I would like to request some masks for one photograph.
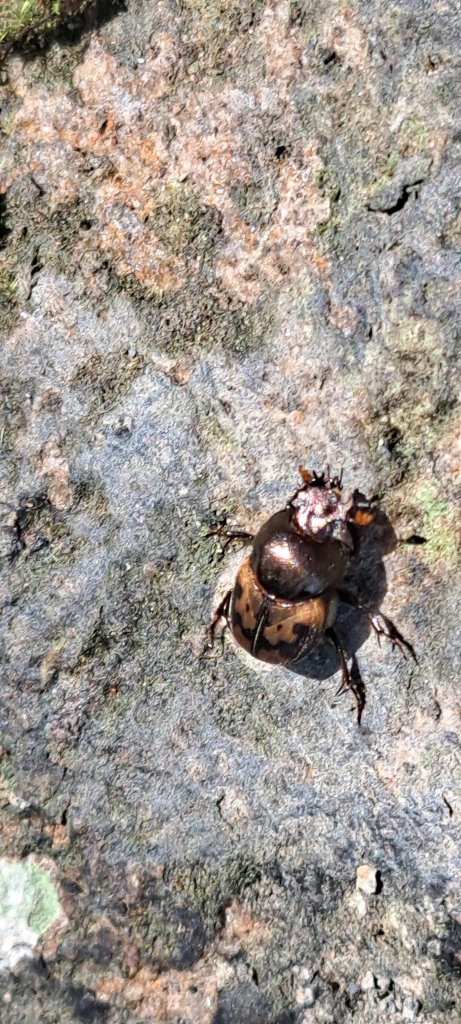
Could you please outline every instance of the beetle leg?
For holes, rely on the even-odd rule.
[[[390,640],[393,646],[397,647],[400,651],[402,657],[406,660],[408,652],[417,665],[418,663],[416,655],[413,647],[410,642],[405,639],[392,621],[382,613],[377,616],[367,615],[368,619],[379,641],[380,637],[383,636]],[[380,625],[379,618],[383,621],[385,628]]]
[[[353,694],[356,702],[357,710],[357,719],[359,726],[365,705],[365,698],[363,690],[363,686],[359,686],[359,681],[354,679],[349,671],[344,650],[335,630],[331,627],[325,631],[325,635],[331,640],[339,656],[340,660],[342,676],[342,683],[336,695],[338,696],[349,689]]]
[[[223,544],[219,558],[220,561],[223,558],[227,548],[234,540],[239,540],[247,544],[251,543],[255,535],[247,531],[227,529],[224,527],[217,527],[210,530],[205,536],[207,538],[214,536],[221,538],[225,537],[226,539]]]
[[[340,600],[361,611],[367,618],[379,642],[382,635],[391,641],[392,645],[398,647],[404,659],[407,659],[407,651],[411,656],[417,665],[418,663],[417,658],[413,647],[410,642],[405,639],[391,620],[381,612],[377,613],[373,613],[370,609],[357,598],[347,590],[339,589],[338,594]],[[382,627],[379,620],[382,620],[385,628]]]
[[[216,630],[219,622],[223,619],[225,620],[223,629],[221,633],[221,640],[223,641],[225,629],[228,625],[228,619],[230,602],[232,594],[232,590],[230,588],[220,603],[207,630],[208,636],[208,640],[202,653],[204,656],[207,651],[212,651],[214,647]]]

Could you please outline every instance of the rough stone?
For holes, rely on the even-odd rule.
[[[458,52],[461,26],[454,4],[412,0],[341,3],[278,0],[127,0],[126,5],[96,4],[33,36],[19,27],[0,74],[1,550],[0,854],[8,864],[45,863],[60,900],[62,926],[45,928],[0,981],[2,1024],[104,1021],[108,1024],[228,1024],[373,1023],[382,1020],[453,1024],[459,1020],[461,922],[459,733],[461,474]],[[382,496],[383,515],[368,534],[347,584],[392,618],[417,651],[417,665],[371,635],[365,617],[341,606],[336,627],[367,691],[361,728],[348,694],[334,700],[340,677],[336,654],[324,643],[298,673],[262,667],[226,640],[211,659],[201,658],[206,624],[243,556],[240,550],[221,560],[219,543],[207,534],[218,523],[255,529],[294,492],[299,463],[320,470],[344,470],[344,487]],[[375,870],[373,893],[356,888],[358,865]],[[413,534],[427,538],[424,546],[398,543]],[[313,1006],[297,1001],[301,991],[315,993]]]
[[[378,873],[375,867],[365,863],[359,865],[357,869],[356,880],[356,888],[366,894],[371,895],[377,892],[378,888]]]

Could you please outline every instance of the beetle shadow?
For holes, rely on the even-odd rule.
[[[386,573],[383,558],[396,549],[398,540],[391,524],[385,513],[380,510],[376,513],[374,521],[370,526],[361,529],[356,527],[356,550],[342,584],[343,588],[355,596],[374,613],[378,613],[382,605],[387,589]],[[355,654],[368,638],[372,629],[365,614],[358,609],[348,605],[340,599],[334,627],[349,663],[352,657],[352,671],[358,671],[355,660]],[[294,673],[311,679],[324,680],[335,674],[340,669],[340,658],[334,646],[326,637],[322,637],[316,647],[297,664],[289,667]]]

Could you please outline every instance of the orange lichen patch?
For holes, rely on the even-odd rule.
[[[204,955],[188,970],[180,971],[172,969],[161,973],[153,967],[147,965],[133,971],[131,977],[102,977],[96,981],[95,989],[98,999],[112,1005],[124,1006],[136,1011],[137,1020],[173,1024],[179,1019],[186,1024],[212,1024],[217,1010],[218,991],[234,974],[226,958],[235,956],[243,949],[259,947],[270,939],[271,933],[267,925],[244,909],[242,905],[235,901],[226,910],[224,927]]]
[[[243,301],[252,302],[257,298],[263,287],[288,284],[309,267],[318,269],[315,234],[318,225],[329,218],[330,200],[320,195],[316,182],[322,162],[310,151],[307,162],[300,167],[293,161],[286,159],[280,169],[277,181],[279,202],[268,226],[256,232],[243,225],[237,216],[227,218],[228,244],[224,254],[217,263],[217,271],[228,291],[236,293]]]
[[[354,331],[357,324],[357,312],[349,307],[343,306],[338,306],[330,296],[330,303],[329,318],[332,323],[338,330],[350,333]]]
[[[449,705],[445,704],[441,706],[439,724],[441,728],[448,732],[452,732],[457,736],[461,730],[461,703],[456,702]]]
[[[32,168],[51,208],[69,204],[79,192],[80,173],[91,171],[86,178],[93,233],[75,243],[80,256],[94,245],[108,253],[119,275],[134,277],[144,288],[160,293],[181,288],[187,275],[183,253],[188,241],[187,231],[178,230],[166,239],[156,229],[156,217],[168,201],[165,189],[186,187],[199,205],[217,208],[221,216],[222,238],[215,271],[221,285],[230,294],[249,304],[269,288],[283,289],[308,267],[316,275],[328,276],[329,264],[318,248],[316,229],[329,216],[330,204],[317,185],[322,167],[314,142],[307,142],[304,152],[274,164],[271,188],[278,201],[266,225],[255,228],[242,218],[232,195],[237,182],[242,189],[254,182],[254,169],[248,146],[248,120],[253,117],[257,125],[269,110],[279,112],[288,132],[295,112],[289,89],[301,68],[303,43],[298,28],[290,25],[290,5],[284,1],[267,6],[255,31],[256,52],[265,54],[265,77],[253,90],[226,82],[213,89],[192,87],[179,76],[173,95],[171,76],[177,72],[178,54],[173,32],[160,32],[135,70],[120,66],[94,37],[74,75],[74,91],[62,97],[62,90],[32,84],[20,62],[13,62],[12,85],[23,103],[15,116],[14,129],[22,148],[21,166]],[[84,272],[91,289],[92,263],[87,257]],[[176,216],[188,219],[185,209]],[[13,167],[7,177],[17,173]]]
[[[68,461],[61,453],[57,439],[53,437],[43,447],[40,454],[40,464],[39,471],[41,475],[49,479],[48,488],[48,497],[51,504],[60,511],[67,511],[71,506],[75,495],[69,481],[70,477]]]
[[[68,834],[66,826],[61,824],[57,824],[53,825],[45,825],[43,828],[43,834],[51,838],[52,845],[55,850],[60,850],[66,848],[70,844],[70,840]]]
[[[233,943],[236,942],[241,946],[246,947],[253,943],[258,945],[266,943],[269,939],[271,934],[270,928],[263,922],[244,908],[238,901],[234,901],[226,908],[225,915],[225,921],[224,928],[220,935],[220,942],[224,941]]]
[[[144,966],[129,980],[120,977],[100,979],[96,984],[96,993],[99,1000],[109,1003],[128,1006],[131,1011],[136,1007],[137,1019],[144,1021],[160,1021],[164,1024],[172,1024],[179,1019],[186,1024],[195,1024],[199,1021],[203,1024],[211,1024],[216,1014],[218,987],[216,975],[211,964],[205,958],[188,971],[169,971],[159,975],[152,967]]]
[[[182,282],[180,261],[170,253],[167,253],[150,232],[137,221],[135,226],[136,244],[133,245],[133,237],[127,234],[120,225],[112,221],[103,228],[98,240],[100,247],[111,254],[117,273],[121,275],[133,275],[144,288],[162,292],[179,288]]]
[[[105,50],[96,39],[87,50],[81,65],[75,70],[73,79],[75,87],[78,91],[83,105],[88,108],[101,109],[105,107],[109,107],[113,104],[116,92],[120,94],[121,83],[119,82],[120,72],[113,57]],[[120,110],[124,105],[120,104]]]
[[[354,23],[354,13],[350,9],[344,8],[339,15],[333,17],[331,28],[322,37],[322,41],[333,48],[346,66],[353,67],[364,73],[370,68],[370,59],[368,51],[368,44],[367,35],[360,26]]]
[[[277,83],[278,90],[291,82],[298,70],[303,48],[299,30],[290,26],[290,4],[284,0],[273,5],[267,6],[258,25],[256,36],[265,53],[266,75],[269,82],[273,81]]]

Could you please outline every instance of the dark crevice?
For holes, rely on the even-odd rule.
[[[322,61],[323,65],[327,67],[336,64],[340,62],[338,55],[334,49],[330,49],[325,51]]]
[[[30,179],[32,183],[37,190],[40,198],[45,194],[45,190],[43,188],[39,183],[34,176],[30,175]]]
[[[453,808],[452,806],[444,795],[442,795],[442,798],[444,803],[448,809],[450,819],[453,815]]]
[[[6,240],[11,233],[11,229],[7,223],[7,209],[6,194],[0,194],[0,250],[5,247]]]
[[[27,298],[30,299],[34,288],[36,286],[37,282],[40,272],[43,268],[43,264],[41,262],[39,258],[39,249],[37,246],[34,250],[30,269],[31,273],[29,290]]]
[[[412,195],[414,195],[416,199],[419,193],[418,185],[422,184],[424,178],[414,182],[410,185],[403,185],[397,198],[393,201],[389,200],[389,204],[385,205],[383,202],[377,205],[376,201],[366,205],[366,209],[371,212],[376,212],[385,213],[389,215],[399,212],[403,209]]]

